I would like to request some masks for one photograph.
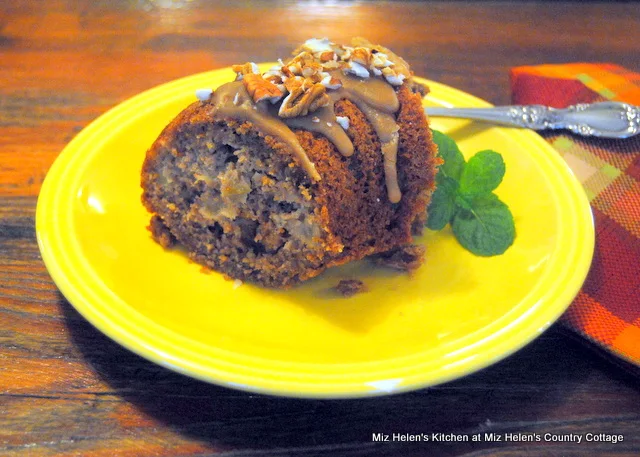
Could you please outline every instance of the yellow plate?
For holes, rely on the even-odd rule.
[[[195,100],[194,90],[217,86],[234,78],[230,69],[224,69],[188,77],[151,89],[115,107],[87,127],[64,149],[48,173],[38,200],[36,227],[41,254],[54,281],[70,303],[98,329],[127,348],[170,369],[223,386],[279,395],[311,397],[357,397],[405,391],[445,382],[490,365],[525,345],[553,323],[572,301],[588,272],[595,238],[590,209],[583,190],[561,158],[545,141],[530,131],[494,127],[458,120],[433,119],[433,127],[451,133],[467,156],[489,147],[503,154],[508,172],[497,192],[514,213],[517,235],[514,245],[501,257],[479,258],[459,247],[449,229],[427,233],[418,241],[427,245],[428,261],[412,276],[375,268],[363,261],[331,270],[291,291],[273,291],[246,284],[238,286],[216,273],[206,273],[180,253],[165,251],[151,239],[146,227],[150,218],[140,201],[139,175],[145,152],[163,128],[180,110]],[[439,83],[428,82],[432,92],[424,103],[433,105],[488,106],[486,102]],[[350,298],[337,297],[330,289],[344,276],[361,278],[369,291]]]

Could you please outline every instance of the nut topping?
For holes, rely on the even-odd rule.
[[[393,68],[387,67],[381,70],[383,75],[388,82],[393,85],[396,86],[402,85],[406,75],[396,72]]]
[[[261,75],[251,73],[249,74],[245,74],[242,80],[247,91],[254,101],[257,103],[264,100],[268,100],[272,103],[275,103],[281,99],[284,94],[285,93],[274,84],[264,79]]]
[[[328,105],[330,101],[329,97],[326,93],[326,89],[321,83],[316,83],[309,90],[304,90],[302,86],[295,88],[283,99],[278,115],[283,118],[288,118],[300,116],[304,116],[320,108]]]
[[[360,64],[363,66],[368,67],[370,64],[372,55],[371,53],[371,49],[366,48],[362,47],[354,48],[351,54],[351,60]]]
[[[237,79],[243,81],[254,102],[268,100],[272,103],[282,102],[278,112],[278,116],[287,118],[305,115],[329,104],[328,90],[338,90],[342,85],[341,80],[328,72],[341,69],[344,74],[352,74],[360,78],[384,78],[390,85],[399,86],[411,75],[404,62],[387,49],[370,43],[362,39],[354,40],[354,46],[337,45],[325,38],[308,40],[295,51],[295,55],[288,61],[277,60],[279,63],[260,76],[257,64],[250,62],[240,65],[233,65],[232,69],[237,73]],[[389,55],[395,60],[400,60],[399,65],[389,59]]]
[[[237,80],[243,79],[244,75],[251,74],[259,74],[259,68],[254,62],[248,62],[242,65],[232,65],[232,70],[237,73]]]
[[[327,62],[336,60],[336,55],[334,51],[326,51],[321,53],[320,52],[319,58],[321,62],[325,63]]]

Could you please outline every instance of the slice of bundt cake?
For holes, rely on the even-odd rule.
[[[192,104],[167,126],[149,150],[142,168],[142,201],[152,214],[151,231],[163,246],[178,242],[195,261],[232,277],[271,287],[286,287],[315,276],[328,268],[412,242],[412,227],[422,226],[433,187],[438,159],[421,103],[421,96],[406,63],[385,48],[360,40],[348,47],[313,38],[296,51],[295,57],[260,75],[255,64],[233,66],[238,77]]]

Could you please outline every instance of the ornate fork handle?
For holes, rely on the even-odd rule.
[[[454,117],[486,121],[501,124],[529,128],[534,130],[555,129],[566,129],[583,136],[592,136],[608,138],[627,138],[640,133],[640,108],[625,103],[615,102],[601,102],[592,104],[577,104],[564,109],[557,109],[539,105],[519,105],[488,108],[424,108],[428,115],[433,116]]]

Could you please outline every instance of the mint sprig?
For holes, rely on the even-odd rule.
[[[440,157],[444,160],[436,176],[436,187],[428,211],[427,227],[432,230],[441,230],[449,223],[458,242],[466,249],[479,256],[491,256],[503,254],[513,243],[515,238],[515,226],[513,217],[507,205],[493,192],[500,184],[504,176],[506,168],[501,155],[493,150],[484,150],[477,153],[466,162],[455,141],[441,132],[433,130],[434,142],[438,145]]]

